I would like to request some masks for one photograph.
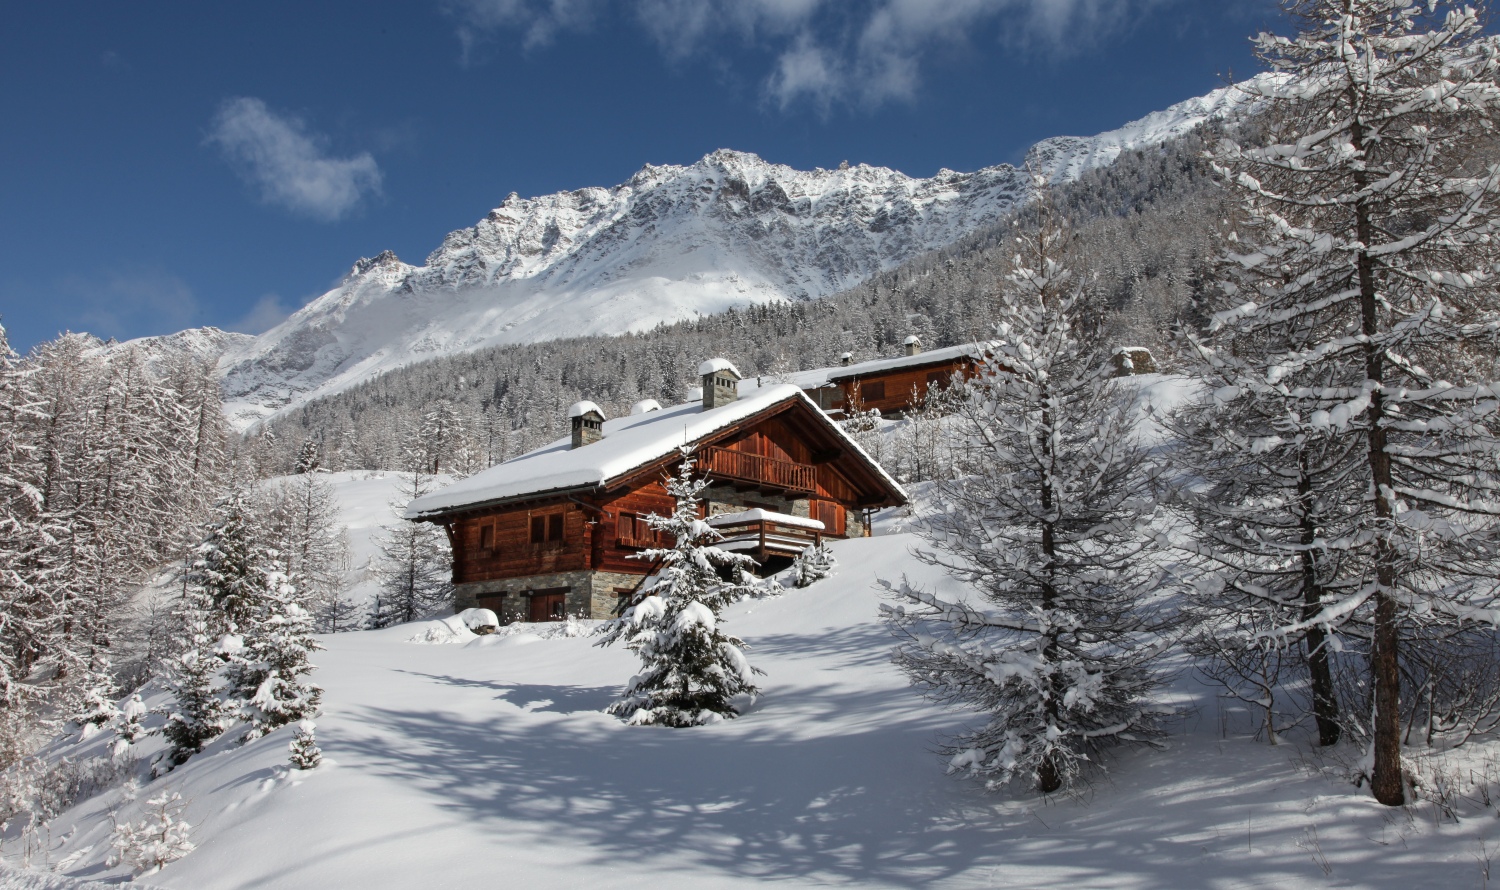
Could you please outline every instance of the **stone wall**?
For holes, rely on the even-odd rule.
[[[567,588],[566,609],[568,614],[589,618],[602,619],[613,617],[616,604],[616,588],[635,588],[642,578],[638,575],[585,570],[459,584],[455,585],[455,610],[479,607],[479,597],[485,597],[485,606],[496,611],[504,623],[527,620],[529,606],[527,593],[531,591]],[[493,600],[497,595],[500,599],[498,607]]]
[[[710,485],[703,490],[702,496],[707,504],[707,512],[709,516],[740,512],[750,508],[752,502],[757,505],[766,505],[776,512],[795,516],[806,517],[810,516],[809,501],[804,498],[795,500],[768,493],[740,491],[729,485]]]

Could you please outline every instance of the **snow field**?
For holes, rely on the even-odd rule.
[[[326,637],[314,679],[327,690],[317,729],[324,765],[304,774],[286,766],[292,726],[240,748],[224,738],[171,775],[143,784],[130,804],[114,789],[57,819],[54,861],[91,846],[68,872],[83,879],[118,879],[124,870],[104,868],[113,806],[122,822],[162,788],[181,791],[198,850],[148,880],[166,889],[464,887],[504,882],[514,887],[722,887],[774,879],[791,885],[1146,888],[1351,887],[1481,887],[1481,843],[1500,848],[1500,820],[1483,810],[1457,821],[1436,819],[1430,805],[1390,811],[1326,771],[1294,744],[1272,747],[1223,730],[1210,691],[1184,675],[1172,695],[1199,710],[1176,727],[1167,752],[1125,751],[1085,796],[1044,801],[1023,793],[992,795],[944,775],[932,742],[967,719],[922,703],[887,659],[892,639],[877,617],[876,577],[948,586],[907,554],[918,538],[896,535],[834,543],[839,573],[806,589],[730,608],[726,629],[746,639],[765,694],[737,720],[682,731],[629,727],[602,713],[637,666],[630,654],[541,628],[441,645],[407,642],[437,621]],[[66,751],[83,757],[103,750],[98,737]]]

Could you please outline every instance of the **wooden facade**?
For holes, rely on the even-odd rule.
[[[842,413],[856,406],[865,410],[876,409],[885,417],[899,417],[923,399],[931,388],[947,386],[956,373],[967,379],[978,373],[979,363],[975,356],[936,357],[924,363],[920,354],[895,367],[863,371],[852,367],[848,373],[833,372],[828,375],[829,384],[837,389],[825,407],[832,413]]]
[[[638,555],[648,548],[672,545],[649,529],[646,516],[670,514],[676,506],[663,481],[676,471],[680,458],[674,451],[664,458],[631,470],[593,490],[558,493],[501,504],[454,509],[428,520],[442,523],[450,536],[458,608],[481,606],[493,609],[504,620],[557,620],[569,614],[600,618],[616,612],[621,598],[632,596],[655,566]],[[788,400],[696,443],[697,470],[713,483],[705,492],[704,514],[717,515],[758,508],[781,514],[820,520],[824,527],[816,536],[779,527],[733,529],[737,535],[759,535],[755,555],[775,565],[794,553],[791,542],[865,534],[864,511],[902,503],[904,496],[878,468],[870,464],[816,408],[801,398]],[[581,449],[600,448],[602,444],[584,444]]]

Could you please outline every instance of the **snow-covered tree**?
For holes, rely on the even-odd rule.
[[[179,604],[176,617],[181,641],[180,651],[168,661],[163,683],[174,699],[161,733],[172,744],[168,759],[172,765],[180,765],[227,729],[233,714],[219,675],[225,664],[219,656],[220,634],[214,629],[223,622],[215,616],[216,607],[208,592],[199,586],[189,588]]]
[[[1335,681],[1336,634],[1369,637],[1354,613],[1319,615],[1326,600],[1336,600],[1347,587],[1359,584],[1358,571],[1328,541],[1346,540],[1356,533],[1361,486],[1352,483],[1365,479],[1359,443],[1310,436],[1299,430],[1293,407],[1277,394],[1242,395],[1233,382],[1251,371],[1240,358],[1193,340],[1205,386],[1199,396],[1160,421],[1176,435],[1170,463],[1177,472],[1173,499],[1186,510],[1192,530],[1182,547],[1194,554],[1199,572],[1189,607],[1188,649],[1204,660],[1200,667],[1233,695],[1264,709],[1269,740],[1311,710],[1322,746],[1335,744],[1341,736],[1341,707]],[[1306,695],[1287,693],[1306,681]],[[1278,710],[1292,712],[1297,718],[1277,718]]]
[[[146,802],[145,813],[140,821],[116,824],[111,839],[112,852],[108,861],[110,865],[130,864],[137,876],[154,874],[165,866],[182,858],[194,850],[195,846],[190,840],[192,826],[181,817],[186,805],[179,793],[163,791]]]
[[[275,564],[279,571],[295,580],[299,594],[298,601],[313,615],[318,632],[329,633],[349,628],[349,604],[343,600],[343,576],[348,564],[348,538],[339,518],[339,507],[332,487],[316,472],[307,472],[273,486],[266,495],[264,513],[267,540],[276,554]]]
[[[809,545],[795,558],[792,566],[794,582],[798,588],[805,588],[820,580],[830,577],[836,569],[837,561],[827,543],[823,542],[816,545]]]
[[[991,346],[977,375],[954,398],[953,428],[969,454],[956,478],[937,482],[924,532],[930,547],[915,554],[967,585],[966,595],[949,599],[905,583],[886,585],[898,604],[882,606],[902,642],[893,657],[913,683],[934,701],[980,712],[985,721],[947,744],[950,770],[984,780],[989,787],[1021,781],[1049,793],[1071,786],[1100,751],[1114,744],[1151,740],[1159,713],[1149,697],[1161,679],[1154,664],[1164,647],[1170,617],[1162,606],[1161,583],[1142,527],[1154,510],[1142,500],[1144,455],[1136,434],[1138,415],[1129,392],[1110,378],[1108,345],[1076,332],[1082,305],[1079,287],[1064,263],[1071,239],[1060,227],[1044,226],[1038,235],[1016,238],[1012,271],[999,295],[999,342]]]
[[[251,630],[265,611],[268,601],[286,577],[276,567],[280,555],[265,544],[265,532],[258,521],[249,493],[241,488],[232,491],[216,506],[207,537],[199,547],[189,582],[202,591],[212,605],[209,615],[210,627],[216,634],[243,636]]]
[[[305,679],[316,667],[309,660],[312,652],[323,649],[312,637],[312,618],[294,599],[295,589],[284,582],[266,601],[265,610],[246,637],[244,645],[232,655],[226,674],[231,695],[240,703],[240,717],[251,724],[243,737],[247,741],[264,735],[281,726],[316,715],[323,690]]]
[[[1405,800],[1401,770],[1403,640],[1428,626],[1494,618],[1497,495],[1492,428],[1497,405],[1492,346],[1498,329],[1494,291],[1497,172],[1483,160],[1494,133],[1490,115],[1500,103],[1495,46],[1482,38],[1479,13],[1456,4],[1410,0],[1303,0],[1290,5],[1303,30],[1292,39],[1265,35],[1257,40],[1259,55],[1280,77],[1247,86],[1263,107],[1269,145],[1248,148],[1228,141],[1215,151],[1215,164],[1242,199],[1247,220],[1232,252],[1243,271],[1228,282],[1237,305],[1215,316],[1221,348],[1252,363],[1220,397],[1280,399],[1284,406],[1282,439],[1331,450],[1357,445],[1360,468],[1313,481],[1341,504],[1358,504],[1355,532],[1317,539],[1320,547],[1342,559],[1356,581],[1322,593],[1317,613],[1278,628],[1283,635],[1300,635],[1315,624],[1328,629],[1355,612],[1370,624],[1370,706],[1350,710],[1371,714],[1372,791],[1378,801],[1396,806]]]
[[[314,721],[303,719],[298,723],[293,740],[289,745],[289,760],[293,767],[300,770],[316,769],[321,763],[321,751],[316,742]]]
[[[637,557],[661,565],[638,601],[629,606],[619,618],[603,626],[600,646],[620,642],[639,657],[642,667],[608,711],[633,725],[696,726],[739,715],[732,701],[738,695],[758,695],[752,678],[758,673],[745,658],[745,643],[720,629],[722,609],[741,598],[760,594],[763,587],[750,572],[754,559],[713,546],[722,537],[699,516],[702,490],[710,483],[706,478],[694,479],[691,448],[684,448],[678,474],[667,481],[667,489],[677,502],[672,516],[649,515],[646,520],[655,533],[673,536],[674,547],[645,550]]]
[[[450,547],[443,532],[432,524],[402,520],[387,529],[376,541],[380,552],[376,567],[381,586],[370,623],[375,629],[413,621],[451,604],[452,592]],[[390,505],[398,518],[404,516],[407,504],[432,490],[432,477],[419,468],[404,476],[398,489],[399,497]]]

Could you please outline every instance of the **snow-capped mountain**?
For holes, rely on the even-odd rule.
[[[475,225],[450,233],[421,267],[404,263],[389,251],[357,262],[340,284],[252,342],[232,346],[222,359],[227,411],[241,429],[267,416],[432,355],[567,336],[622,333],[753,303],[818,298],[845,289],[1001,219],[1032,193],[1027,171],[1005,164],[966,174],[945,170],[926,180],[867,164],[801,172],[742,152],[719,150],[688,166],[646,166],[623,184],[524,199],[513,194]],[[1109,164],[1123,151],[1165,141],[1237,106],[1242,94],[1225,88],[1093,138],[1062,137],[1041,142],[1030,151],[1027,167],[1055,181],[1069,180],[1092,168]]]
[[[99,348],[106,355],[117,354],[132,350],[144,355],[148,368],[178,357],[190,357],[199,361],[216,361],[230,350],[251,348],[257,339],[254,335],[222,330],[216,327],[207,326],[183,330],[169,335],[150,336],[119,342],[109,342]]]

